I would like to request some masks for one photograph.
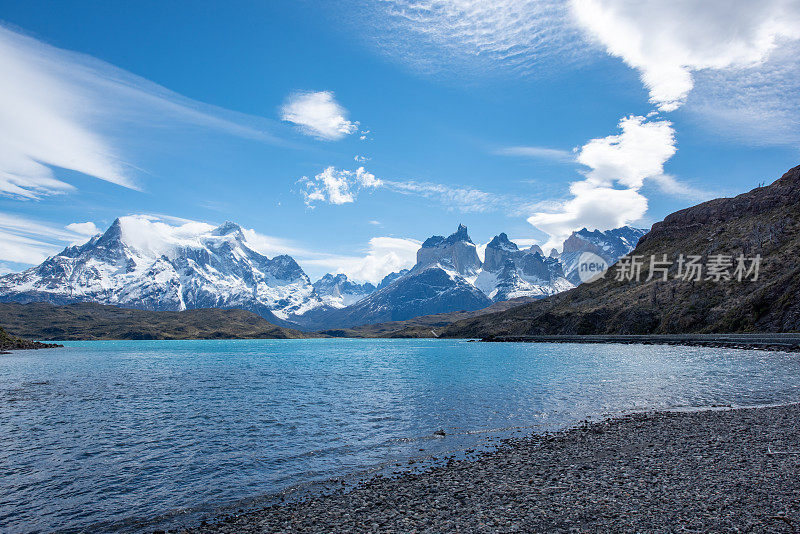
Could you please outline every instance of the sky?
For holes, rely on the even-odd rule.
[[[479,246],[503,231],[522,245],[558,246],[572,231],[584,228],[605,230],[625,225],[647,228],[670,213],[712,198],[735,195],[776,179],[800,161],[800,1],[796,0],[639,0],[398,0],[174,2],[57,2],[0,0],[0,274],[22,270],[107,228],[116,217],[133,216],[179,232],[233,220],[244,228],[252,246],[265,255],[291,254],[312,279],[340,271],[357,280],[377,282],[387,273],[413,265],[418,244],[431,235],[449,235],[463,222]]]

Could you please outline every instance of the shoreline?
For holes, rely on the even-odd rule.
[[[541,531],[724,531],[791,532],[800,526],[800,435],[795,431],[800,420],[800,402],[775,406],[698,408],[624,414],[560,431],[504,440],[496,450],[395,476],[376,475],[353,486],[227,516],[180,531],[206,533],[296,531]]]
[[[600,344],[631,344],[654,345],[687,346],[697,346],[715,348],[722,348],[792,352],[800,352],[800,334],[794,333],[777,333],[773,334],[662,334],[630,335],[620,334],[598,335],[500,335],[483,338],[479,341],[486,342],[538,343],[577,343]]]

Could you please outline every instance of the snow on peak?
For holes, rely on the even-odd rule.
[[[242,228],[230,221],[218,226],[189,221],[178,221],[173,224],[153,216],[134,215],[118,218],[102,236],[93,238],[83,245],[70,247],[36,267],[0,278],[0,297],[9,300],[48,300],[54,302],[89,301],[148,309],[176,310],[212,307],[249,309],[270,319],[286,319],[322,305],[307,276],[291,256],[280,255],[271,260],[248,247]]]

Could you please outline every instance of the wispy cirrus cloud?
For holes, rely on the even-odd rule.
[[[31,265],[40,263],[50,256],[58,252],[68,245],[86,241],[90,224],[94,226],[93,222],[83,223],[70,223],[66,227],[16,214],[0,213],[0,264],[11,263]]]
[[[428,182],[410,181],[394,181],[384,180],[384,188],[400,194],[418,196],[436,202],[450,210],[465,213],[483,213],[497,210],[505,202],[502,196],[475,188],[455,186]]]
[[[785,44],[770,54],[769,58],[755,67],[746,67],[721,70],[708,69],[694,74],[695,87],[688,97],[685,109],[691,112],[698,126],[727,138],[753,145],[779,145],[800,146],[800,43]]]
[[[510,156],[549,160],[564,163],[570,163],[575,161],[575,154],[566,150],[535,146],[511,146],[497,149],[493,151],[494,154],[504,156]]]
[[[188,99],[152,82],[89,56],[57,48],[0,25],[0,120],[0,195],[23,199],[36,199],[46,195],[69,192],[75,187],[55,175],[53,168],[65,168],[130,189],[141,189],[135,171],[135,162],[127,160],[125,132],[142,132],[143,128],[163,128],[189,126],[270,142],[280,142],[267,131],[272,127],[268,120],[236,113]]]
[[[355,170],[341,169],[330,166],[311,178],[304,175],[298,182],[301,187],[300,192],[307,206],[312,208],[319,203],[338,205],[355,203],[360,193],[366,190],[383,190],[405,195],[424,198],[443,206],[450,210],[466,213],[480,213],[494,211],[507,202],[503,196],[474,188],[419,181],[403,181],[380,179],[361,166]]]

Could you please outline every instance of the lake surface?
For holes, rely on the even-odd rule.
[[[487,445],[489,439],[562,428],[584,419],[631,410],[701,407],[720,404],[755,405],[800,401],[800,355],[773,352],[666,346],[485,343],[445,340],[319,340],[161,341],[68,342],[63,349],[18,352],[0,358],[0,532],[138,530],[188,520],[293,487],[417,457],[438,456]],[[433,436],[437,429],[445,430],[446,437]]]

